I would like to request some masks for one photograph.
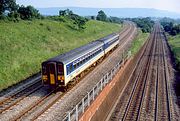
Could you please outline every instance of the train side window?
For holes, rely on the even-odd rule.
[[[77,65],[75,63],[74,68],[75,70],[77,66]]]
[[[67,74],[71,73],[70,72],[70,67],[67,67]]]
[[[74,71],[73,70],[72,63],[69,68],[70,72]]]
[[[86,61],[86,59],[84,59],[83,62],[84,64]]]

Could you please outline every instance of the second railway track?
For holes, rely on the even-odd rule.
[[[159,24],[154,25],[154,30],[151,34],[151,36],[145,46],[144,52],[142,54],[136,66],[136,68],[129,80],[128,84],[121,96],[117,105],[110,118],[110,120],[127,120],[134,121],[139,120],[143,121],[144,120],[167,121],[172,119],[171,112],[169,97],[169,91],[168,81],[169,77],[167,64],[166,57],[166,50],[165,52],[166,47],[164,44],[163,34],[161,28]]]

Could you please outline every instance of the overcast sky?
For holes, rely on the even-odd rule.
[[[32,5],[36,7],[37,8],[55,7],[85,7],[102,8],[153,8],[162,10],[166,10],[175,12],[180,13],[180,0],[17,0],[17,3],[21,5]]]

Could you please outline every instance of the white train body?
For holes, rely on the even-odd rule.
[[[50,59],[42,63],[42,78],[43,82],[45,85],[60,86],[66,86],[69,82],[70,81],[77,77],[77,76],[102,57],[116,46],[119,44],[119,35],[117,34],[112,34],[108,36],[98,40],[92,42],[86,45],[79,48],[77,48],[66,53]]]

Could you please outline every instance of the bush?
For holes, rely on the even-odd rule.
[[[170,21],[161,20],[161,24],[164,28],[165,32],[168,32],[169,34],[174,36],[180,33],[180,24],[177,24],[172,21],[168,22]]]
[[[38,10],[36,10],[33,6],[29,6],[25,7],[26,6],[21,6],[20,8],[19,6],[18,13],[20,14],[20,18],[24,20],[30,20],[34,18],[40,18],[40,14],[39,14]]]
[[[59,18],[57,19],[65,20],[67,18],[72,20],[74,25],[72,28],[72,26],[68,26],[73,29],[77,29],[80,30],[85,28],[85,25],[88,20],[88,19],[85,18],[73,13],[71,10],[67,9],[65,10],[60,10],[59,13]]]
[[[133,19],[129,18],[125,20],[129,20],[132,21],[137,24],[137,26],[141,28],[144,34],[145,33],[151,32],[152,28],[154,24],[154,21],[150,20],[152,19],[148,17],[146,18],[131,18]]]
[[[47,28],[47,30],[51,32],[51,30],[50,26],[45,27]]]

